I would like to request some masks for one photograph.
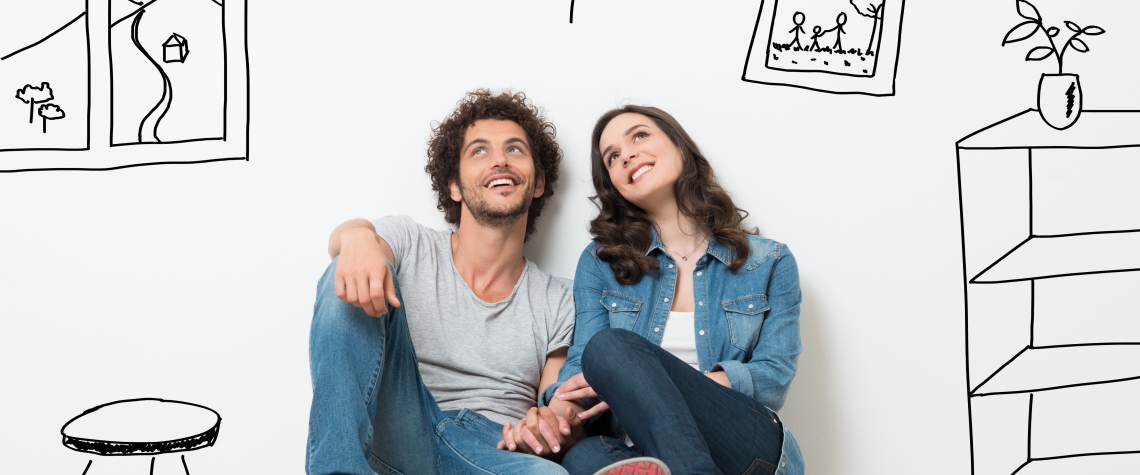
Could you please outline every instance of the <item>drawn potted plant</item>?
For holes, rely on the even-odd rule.
[[[1105,33],[1103,28],[1093,25],[1082,27],[1071,21],[1064,21],[1065,26],[1073,33],[1059,50],[1054,39],[1061,33],[1058,27],[1045,27],[1037,8],[1025,0],[1016,0],[1016,8],[1019,15],[1026,20],[1012,28],[1005,36],[1002,45],[1023,41],[1033,36],[1039,31],[1044,31],[1049,42],[1049,46],[1038,46],[1031,49],[1026,56],[1026,61],[1041,61],[1055,56],[1058,66],[1057,74],[1043,73],[1038,85],[1038,110],[1045,123],[1058,130],[1064,130],[1076,122],[1081,112],[1083,99],[1078,75],[1064,73],[1063,68],[1064,55],[1070,48],[1082,53],[1090,51],[1088,45],[1079,37],[1083,35],[1094,36]]]

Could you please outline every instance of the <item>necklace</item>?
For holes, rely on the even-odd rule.
[[[674,254],[682,258],[682,260],[687,261],[687,258],[693,254],[696,250],[700,248],[703,243],[709,238],[711,234],[708,234],[688,253],[682,256],[679,252],[673,250],[666,245],[662,240],[662,245],[665,249]]]

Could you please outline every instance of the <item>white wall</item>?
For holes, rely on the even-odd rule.
[[[1034,106],[1037,76],[1051,67],[1022,61],[1029,43],[1000,47],[1003,34],[1018,21],[1012,1],[907,2],[895,97],[840,96],[740,81],[759,1],[688,2],[635,0],[577,1],[574,25],[567,22],[570,1],[305,2],[252,1],[249,8],[252,115],[251,161],[142,167],[111,172],[39,172],[0,176],[0,473],[80,473],[89,457],[62,447],[58,430],[69,418],[96,404],[133,397],[159,397],[196,402],[217,410],[225,420],[216,446],[187,456],[193,473],[302,473],[310,393],[306,343],[315,284],[326,263],[327,232],[346,218],[406,214],[437,228],[444,225],[423,170],[430,122],[444,117],[464,92],[482,86],[525,90],[554,120],[565,155],[560,183],[527,255],[554,274],[571,278],[578,254],[589,239],[588,135],[598,114],[624,103],[651,104],[673,113],[705,151],[726,187],[766,235],[789,244],[799,261],[804,295],[800,370],[782,414],[800,441],[811,474],[968,473],[970,465],[965,371],[962,269],[954,143],[974,130]],[[1137,7],[1126,1],[1036,2],[1050,25],[1066,19],[1103,26],[1109,33],[1090,39],[1091,53],[1070,55],[1069,68],[1082,74],[1086,109],[1140,109],[1136,88]]]

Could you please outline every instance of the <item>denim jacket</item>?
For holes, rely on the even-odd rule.
[[[797,359],[801,349],[798,320],[801,300],[797,264],[786,245],[764,237],[749,235],[750,255],[743,267],[734,272],[726,268],[735,255],[714,237],[697,261],[692,275],[699,369],[704,372],[723,370],[735,389],[775,411],[782,407],[797,367]],[[594,255],[595,243],[588,245],[580,257],[574,281],[574,298],[576,306],[576,322],[574,342],[560,371],[558,383],[548,386],[542,394],[541,404],[549,403],[556,388],[581,371],[581,355],[588,341],[599,331],[612,327],[630,330],[660,345],[676,286],[677,274],[675,261],[665,249],[655,231],[651,229],[652,240],[646,255],[655,255],[660,269],[647,272],[635,284],[623,285],[617,282],[608,264]],[[797,443],[785,425],[781,458],[776,470],[778,475],[803,473],[803,460]]]

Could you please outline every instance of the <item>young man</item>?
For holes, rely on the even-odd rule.
[[[446,220],[458,228],[454,233],[427,229],[404,217],[348,221],[334,230],[328,248],[334,261],[320,281],[311,330],[310,357],[314,393],[311,411],[306,471],[311,475],[394,473],[566,474],[558,464],[527,454],[496,449],[510,420],[525,420],[540,391],[555,381],[572,339],[574,313],[571,282],[550,276],[520,254],[556,182],[561,153],[554,139],[554,128],[523,95],[479,90],[469,93],[446,120],[434,128],[429,144],[427,170]],[[529,440],[536,434],[557,442],[570,434],[565,417],[555,421],[546,410],[549,423],[530,428]],[[541,455],[552,456],[557,443],[536,444]],[[551,433],[551,425],[564,431],[563,438]]]

